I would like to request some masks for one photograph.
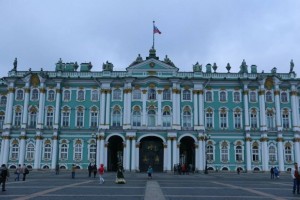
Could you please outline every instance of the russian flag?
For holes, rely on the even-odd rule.
[[[160,30],[155,26],[154,25],[153,33],[155,34],[156,33],[161,34]]]

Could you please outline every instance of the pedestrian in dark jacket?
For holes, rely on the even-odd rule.
[[[92,170],[92,166],[91,162],[88,166],[88,177],[91,177],[91,175],[93,168]]]
[[[4,163],[3,165],[2,163],[0,170],[0,184],[2,184],[2,191],[6,191],[5,186],[6,181],[7,181],[10,174],[9,175],[9,171]]]

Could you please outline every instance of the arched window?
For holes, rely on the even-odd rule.
[[[207,91],[205,94],[205,98],[206,102],[211,102],[212,100],[212,92],[211,91]]]
[[[19,145],[18,141],[14,140],[12,144],[11,155],[11,159],[13,160],[17,160],[19,156]]]
[[[272,93],[269,91],[267,91],[266,94],[266,102],[272,102],[273,101],[272,98]]]
[[[85,95],[84,90],[79,90],[77,93],[77,100],[79,101],[83,101],[85,98],[84,99]]]
[[[251,91],[250,94],[250,102],[252,102],[252,103],[257,101],[256,92],[255,91]]]
[[[171,93],[170,89],[164,89],[163,92],[163,100],[171,100]]]
[[[186,89],[184,90],[183,91],[183,100],[191,100],[191,94],[190,90]]]
[[[21,121],[22,111],[20,107],[16,107],[15,111],[14,124],[16,126],[21,126]]]
[[[91,100],[94,101],[98,101],[99,95],[98,90],[92,90],[91,96]]]
[[[192,122],[191,111],[189,107],[187,105],[185,108],[184,106],[183,113],[183,124],[182,126],[186,128],[188,127],[192,127]]]
[[[113,109],[112,120],[112,126],[115,127],[120,127],[121,125],[121,110],[119,106],[117,106]]]
[[[234,102],[240,102],[240,92],[235,91],[234,94]]]
[[[163,127],[171,127],[171,122],[172,118],[171,117],[170,108],[167,106],[166,106],[163,111],[162,121],[163,123]]]
[[[154,107],[150,107],[148,111],[148,127],[155,127],[156,125],[156,114],[155,109]]]
[[[285,162],[290,163],[292,163],[292,148],[290,143],[287,143],[285,146]]]
[[[54,101],[55,99],[55,94],[54,90],[49,90],[48,93],[48,101]]]
[[[156,100],[156,90],[152,88],[151,87],[148,91],[148,99],[151,100]]]
[[[89,156],[90,162],[95,162],[96,158],[96,143],[93,139],[90,144],[89,152]]]
[[[274,147],[273,145],[269,147],[269,162],[276,162],[277,158],[277,155],[275,145]]]
[[[257,143],[253,144],[252,149],[252,161],[255,162],[259,162],[259,149],[257,144],[255,144]]]
[[[92,107],[90,111],[90,126],[93,127],[97,127],[98,125],[98,111],[96,107]]]
[[[283,103],[287,103],[288,101],[288,96],[286,92],[282,92],[281,95],[281,102]]]
[[[77,140],[75,144],[74,151],[74,160],[77,161],[81,161],[82,159],[82,144],[80,140]]]
[[[225,142],[223,142],[221,146],[221,162],[228,162],[229,160],[229,156],[228,152],[229,154],[228,144]]]
[[[242,162],[243,160],[243,150],[242,146],[238,145],[240,146],[236,146],[235,153],[235,157],[237,162]]]
[[[31,96],[31,100],[33,101],[37,101],[39,99],[39,95],[38,88],[37,90],[36,88],[32,90]]]
[[[69,108],[65,106],[63,109],[62,114],[62,126],[65,127],[69,127],[70,125],[70,112]]]
[[[275,128],[275,118],[272,110],[268,110],[267,113],[267,126],[268,130],[274,130]]]
[[[120,89],[117,89],[113,90],[113,100],[121,100],[121,90]]]
[[[207,161],[209,162],[213,162],[214,160],[214,152],[213,145],[212,144],[208,144],[206,148],[207,152]]]
[[[5,96],[1,96],[0,102],[0,106],[1,105],[3,106],[6,105],[7,99],[7,97]]]
[[[35,128],[37,123],[37,109],[34,107],[33,106],[30,110],[29,123],[29,127],[31,128]]]
[[[69,90],[65,90],[63,94],[63,100],[66,101],[70,101],[71,99],[71,92]]]
[[[52,127],[53,125],[54,115],[54,111],[52,107],[48,107],[46,115],[46,126],[48,127]]]
[[[50,160],[51,158],[51,145],[50,141],[46,141],[44,145],[44,157],[43,155],[44,159],[45,160]]]
[[[3,128],[5,117],[5,113],[2,111],[0,111],[0,129],[4,129]]]
[[[133,100],[140,100],[141,98],[141,91],[138,89],[134,89],[132,94],[133,98]]]
[[[76,127],[82,128],[84,125],[84,108],[80,106],[77,108],[76,115]]]
[[[221,91],[220,94],[220,102],[226,102],[227,100],[226,96],[226,92],[225,91]]]
[[[258,126],[258,122],[256,109],[251,109],[250,118],[250,125],[252,129],[256,129]]]
[[[60,147],[60,159],[63,160],[67,160],[68,158],[68,144],[67,146],[66,141],[63,141],[63,142]]]
[[[140,108],[137,106],[135,106],[133,111],[132,122],[132,126],[136,127],[140,127],[141,125],[141,115]]]
[[[35,147],[33,143],[29,143],[27,146],[26,151],[26,158],[28,161],[32,161],[34,159],[35,151]]]
[[[18,89],[20,90],[17,90],[16,100],[20,100],[18,101],[23,100],[23,94],[24,94],[22,89]]]

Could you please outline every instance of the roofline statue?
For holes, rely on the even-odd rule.
[[[16,57],[13,63],[13,70],[16,71],[17,69],[17,59]]]

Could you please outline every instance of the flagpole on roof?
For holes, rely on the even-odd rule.
[[[155,25],[155,21],[153,21],[153,32],[152,30],[153,34],[153,43],[152,47],[154,50],[154,43],[155,39],[154,36],[155,32],[154,31]]]

